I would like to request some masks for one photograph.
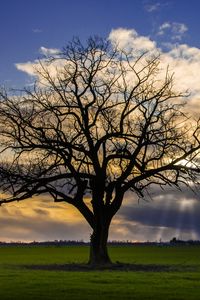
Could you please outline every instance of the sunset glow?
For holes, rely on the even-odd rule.
[[[185,101],[184,118],[188,118],[188,128],[184,127],[185,132],[189,132],[197,124],[200,113],[200,58],[199,19],[200,1],[138,1],[116,1],[112,0],[92,1],[70,1],[60,0],[56,7],[55,1],[29,1],[13,1],[12,6],[4,0],[1,9],[4,13],[0,19],[0,28],[2,40],[0,60],[0,86],[8,88],[17,104],[19,95],[14,93],[24,87],[28,90],[38,86],[48,87],[47,81],[36,70],[42,71],[42,63],[49,68],[49,73],[55,77],[63,71],[64,64],[59,55],[62,48],[76,35],[85,42],[89,36],[98,35],[104,37],[114,46],[132,55],[130,61],[123,64],[120,59],[114,63],[128,67],[138,56],[143,57],[136,66],[136,70],[145,77],[147,72],[144,66],[147,61],[146,56],[141,56],[147,52],[152,57],[160,56],[159,69],[150,77],[151,87],[154,92],[168,73],[173,77],[173,89],[182,93],[188,97],[180,97],[172,96],[172,102],[176,100],[181,106]],[[200,239],[200,195],[188,180],[189,189],[184,185],[179,189],[172,189],[163,185],[163,190],[154,185],[144,196],[144,200],[138,200],[138,195],[127,192],[123,206],[114,218],[109,235],[110,240],[149,241],[169,240],[174,237],[185,239]],[[66,203],[54,202],[53,197],[47,194],[29,199],[2,205],[0,209],[0,241],[7,241],[82,240],[89,241],[91,230],[87,223],[78,211],[73,206]],[[144,169],[137,166],[131,175],[136,177],[143,174],[148,170],[164,166],[166,161],[171,162],[174,158],[174,151],[170,152],[159,159],[150,159]],[[178,149],[182,158],[176,165],[195,169],[200,166],[199,149],[192,157],[184,158],[184,149]],[[107,175],[111,178],[115,178],[124,171],[127,165],[118,158],[108,163],[108,170]],[[129,72],[123,77],[116,81],[118,90],[123,82],[129,83],[129,89],[137,83],[138,76],[129,78]],[[139,120],[134,133],[138,133],[142,124],[141,119],[144,114],[139,107],[131,116],[133,120]],[[22,156],[25,164],[26,160],[36,163],[39,150],[30,153],[24,152]],[[158,144],[150,146],[138,154],[141,164],[145,151],[151,157],[158,148]],[[101,163],[103,147],[108,147],[111,154],[113,144],[117,145],[117,138],[101,146],[98,154]],[[92,135],[102,136],[105,130],[103,121],[98,120],[98,130]],[[1,155],[9,164],[14,155],[8,150]],[[49,55],[60,59],[48,65],[44,58]],[[98,79],[102,76],[107,83],[108,69],[103,69]],[[74,117],[70,116],[64,124],[75,124]],[[85,203],[91,206],[91,198],[85,193]],[[127,132],[130,128],[131,118],[124,127]],[[119,154],[123,149],[123,144],[119,138]],[[182,119],[177,117],[176,122],[172,118],[168,121],[178,123]],[[199,142],[197,137],[193,136],[194,144]],[[152,106],[143,108],[150,113]],[[52,103],[58,100],[51,95]],[[94,173],[93,165],[87,168]],[[120,97],[116,96],[113,101],[119,101]],[[4,200],[6,196],[2,193],[0,198]],[[91,110],[89,119],[94,117]],[[72,68],[68,60],[67,68]],[[164,134],[172,136],[172,131]],[[74,159],[74,166],[79,165]],[[53,135],[49,128],[49,136]],[[52,158],[47,157],[46,163]],[[117,95],[117,88],[113,94]],[[172,177],[169,176],[169,185]],[[159,117],[157,112],[155,120]],[[109,62],[104,60],[105,65]],[[146,81],[141,89],[145,87]]]

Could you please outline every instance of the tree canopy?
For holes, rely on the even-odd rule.
[[[90,38],[84,45],[76,38],[61,51],[53,56],[42,58],[35,67],[36,80],[34,86],[12,94],[2,88],[0,95],[0,143],[1,149],[0,186],[6,198],[0,200],[1,204],[30,198],[34,195],[49,194],[55,202],[62,201],[71,204],[77,208],[92,228],[90,263],[105,263],[110,261],[106,248],[109,226],[113,217],[121,206],[126,192],[131,191],[144,198],[150,185],[155,184],[163,187],[167,185],[179,187],[183,184],[190,186],[198,184],[200,168],[200,127],[199,120],[192,119],[184,110],[184,91],[180,92],[174,88],[173,74],[162,68],[160,55],[156,53],[136,53],[121,49],[100,38]]]

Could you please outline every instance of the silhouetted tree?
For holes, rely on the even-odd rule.
[[[85,46],[76,38],[60,52],[51,57],[42,58],[35,68],[37,79],[34,86],[14,95],[2,89],[0,105],[0,127],[2,156],[0,185],[7,198],[0,200],[1,204],[30,198],[34,195],[47,194],[51,195],[55,202],[63,201],[76,207],[92,228],[90,256],[89,263],[94,264],[110,263],[107,247],[109,228],[113,217],[121,207],[126,192],[132,191],[141,197],[145,196],[145,190],[152,184],[162,187],[168,185],[178,187],[184,184],[188,186],[197,182],[199,170],[200,129],[198,121],[188,119],[182,109],[182,94],[175,91],[173,87],[173,77],[166,69],[165,74],[159,65],[160,57],[152,53],[141,53],[136,56],[133,52],[121,50],[100,38],[90,38]]]

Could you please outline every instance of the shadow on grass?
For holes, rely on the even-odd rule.
[[[117,262],[119,263],[115,263],[107,265],[96,265],[80,264],[76,263],[68,264],[52,264],[46,265],[48,264],[42,265],[44,264],[36,265],[23,265],[17,266],[21,269],[36,270],[58,271],[73,271],[82,272],[87,271],[85,272],[92,271],[118,271],[151,272],[172,272],[179,271],[177,272],[186,271],[196,271],[196,268],[194,266],[172,265],[168,265],[146,264],[131,264],[121,263]]]

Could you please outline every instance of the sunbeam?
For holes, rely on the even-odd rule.
[[[185,233],[183,229],[184,221],[184,217],[187,216],[186,220],[189,222],[188,227],[188,233],[191,239],[194,240],[198,238],[198,236],[195,229],[194,214],[194,209],[195,201],[192,199],[183,199],[181,202],[180,209],[177,218],[177,225],[176,232],[175,236],[179,238],[179,239],[183,239],[185,235]]]
[[[156,239],[157,241],[161,241],[162,240],[164,235],[164,231],[166,230],[166,226],[163,224],[166,224],[170,211],[170,209],[169,209],[172,203],[170,202],[172,201],[166,201],[161,214],[160,217],[159,223],[162,225],[158,227],[157,236],[156,234]]]

